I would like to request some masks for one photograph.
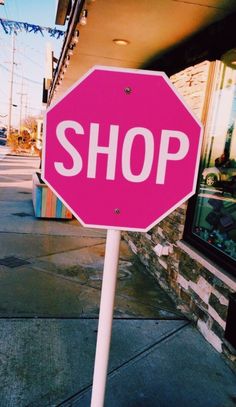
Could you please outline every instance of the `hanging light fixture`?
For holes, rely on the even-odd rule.
[[[81,15],[80,19],[80,23],[83,27],[84,26],[87,24],[87,19],[88,13],[87,9],[83,9]]]
[[[70,56],[68,55],[67,54],[64,64],[66,68],[69,66],[70,62]]]
[[[78,43],[79,39],[79,30],[75,30],[73,37],[72,36],[72,41],[71,41],[73,45],[76,45]]]
[[[67,52],[67,54],[68,56],[72,56],[73,54],[73,46],[70,46]]]

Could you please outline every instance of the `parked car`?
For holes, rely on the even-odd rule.
[[[0,145],[4,145],[2,146],[6,145],[7,137],[7,132],[6,128],[2,127],[0,129]]]
[[[232,181],[232,177],[236,177],[236,168],[227,166],[227,167],[221,166],[223,167],[209,167],[204,169],[202,173],[202,175],[203,179],[207,186],[214,186],[219,185],[220,187],[222,183],[228,182]]]
[[[6,137],[4,137],[0,135],[0,145],[5,146],[7,141]]]
[[[1,127],[0,130],[0,135],[1,137],[5,137],[6,139],[7,135],[7,129],[3,127]]]

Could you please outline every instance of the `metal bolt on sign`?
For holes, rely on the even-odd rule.
[[[131,94],[132,90],[130,87],[126,87],[125,90],[124,90],[127,95]]]

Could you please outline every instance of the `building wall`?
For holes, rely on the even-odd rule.
[[[186,202],[147,233],[124,233],[124,237],[129,243],[130,247],[134,251],[163,288],[168,291],[177,304],[179,309],[196,322],[198,328],[208,341],[220,352],[225,351],[232,361],[235,361],[235,357],[223,342],[224,333],[226,322],[228,303],[228,294],[236,290],[236,282],[228,277],[191,248],[181,241],[183,234],[187,205]],[[186,69],[172,76],[171,80],[197,117],[204,121],[205,117],[206,103],[208,99],[208,94],[209,79],[212,65],[206,61],[195,66]]]

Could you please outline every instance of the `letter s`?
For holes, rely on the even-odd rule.
[[[68,177],[77,175],[81,171],[83,163],[81,156],[74,146],[70,143],[66,137],[65,132],[66,129],[70,128],[74,130],[76,134],[84,134],[84,130],[82,126],[77,122],[68,120],[69,121],[64,121],[58,124],[56,130],[56,134],[59,141],[63,148],[68,152],[71,157],[73,161],[73,166],[70,168],[65,168],[63,162],[55,162],[54,165],[57,172],[61,175]]]

